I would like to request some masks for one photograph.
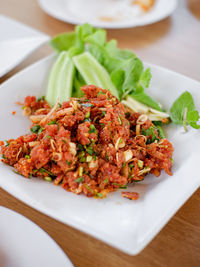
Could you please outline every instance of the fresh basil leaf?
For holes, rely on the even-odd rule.
[[[198,122],[200,118],[199,114],[197,110],[191,110],[193,111],[188,111],[187,114],[187,123],[192,127],[196,129],[200,129],[200,125],[196,123]]]
[[[171,120],[172,120],[174,124],[183,124],[183,120],[184,110],[187,109],[187,112],[192,111],[196,108],[195,107],[192,95],[187,91],[182,94],[181,95],[178,99],[176,99],[172,106],[170,110],[170,114]]]
[[[200,125],[197,124],[200,118],[199,113],[196,109],[195,111],[195,106],[193,98],[191,94],[187,91],[183,93],[182,93],[180,97],[177,99],[175,101],[172,106],[170,110],[170,117],[174,124],[183,124],[184,126],[189,125],[194,128],[196,129],[200,129]]]

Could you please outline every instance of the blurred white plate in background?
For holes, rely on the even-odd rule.
[[[35,267],[44,266],[53,267],[57,266],[68,267],[74,267],[70,261],[65,254],[61,249],[50,236],[39,227],[31,221],[18,213],[4,207],[0,206],[0,266],[9,267]]]
[[[154,6],[147,12],[143,12],[139,5],[133,4],[135,0],[83,0],[72,0],[74,1],[66,0],[38,0],[41,7],[45,12],[54,17],[58,19],[69,23],[76,24],[82,24],[86,22],[91,24],[96,27],[111,28],[124,28],[140,26],[150,24],[161,20],[165,18],[171,14],[175,9],[177,5],[177,0],[155,0]]]
[[[43,44],[49,40],[49,36],[42,33],[34,29],[14,20],[4,16],[0,14],[0,77],[1,77],[12,69],[25,59],[29,55],[33,52]]]

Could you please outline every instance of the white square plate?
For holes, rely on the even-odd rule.
[[[75,195],[49,183],[38,179],[26,179],[12,172],[12,168],[0,162],[0,185],[10,193],[27,204],[40,211],[62,222],[70,225],[95,237],[129,254],[134,255],[140,252],[152,239],[199,186],[200,178],[198,164],[199,164],[200,136],[199,131],[191,129],[187,133],[183,133],[183,128],[171,125],[167,127],[167,133],[168,139],[172,141],[175,147],[173,174],[172,178],[164,173],[158,178],[148,175],[143,182],[129,188],[129,189],[140,193],[140,198],[136,201],[130,201],[121,197],[120,191],[112,193],[105,199],[100,199],[88,198],[82,195]],[[15,101],[23,101],[24,97],[28,95],[32,95],[41,96],[45,94],[46,82],[49,71],[55,56],[50,56],[25,69],[0,86],[0,140],[15,138],[29,132],[30,121],[25,117],[23,117],[21,108],[15,105]],[[169,108],[175,99],[185,90],[189,90],[194,97],[197,106],[200,107],[200,83],[176,73],[156,66],[150,65],[153,77],[150,88],[151,95],[161,102],[165,108],[169,110]],[[11,114],[16,109],[16,116]]]
[[[43,44],[48,41],[50,37],[34,29],[14,20],[4,16],[0,14],[0,77],[7,73],[21,62],[30,54],[33,52]]]

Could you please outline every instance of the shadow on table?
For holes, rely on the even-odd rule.
[[[188,7],[190,12],[198,19],[200,19],[200,1],[198,0],[189,0],[187,1],[187,5]]]
[[[150,25],[142,26],[134,28],[120,29],[112,29],[108,30],[108,35],[109,39],[117,39],[120,44],[121,49],[122,48],[130,48],[134,49],[146,47],[147,46],[158,41],[166,35],[169,31],[171,27],[171,21],[170,17],[167,18],[161,21]],[[129,47],[126,46],[128,45]]]

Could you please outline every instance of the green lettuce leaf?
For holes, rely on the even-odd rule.
[[[112,83],[110,88],[116,87],[118,94],[114,93],[121,99],[125,98],[128,94],[133,95],[139,101],[155,109],[161,110],[159,104],[144,92],[144,91],[149,85],[151,78],[151,73],[149,68],[145,70],[142,62],[132,51],[120,49],[117,46],[117,41],[113,40],[107,41],[106,31],[102,29],[94,29],[91,25],[86,23],[86,24],[76,26],[74,32],[61,34],[52,39],[51,44],[56,51],[60,52],[64,50],[68,51],[69,56],[73,59],[76,56],[82,54],[87,51],[96,59],[109,74]],[[96,79],[88,79],[91,81],[99,80],[103,79],[96,74],[95,73]],[[74,81],[76,84],[76,91],[79,84],[76,75]],[[85,66],[82,71],[86,68]]]
[[[75,32],[72,32],[68,33],[63,33],[56,36],[52,38],[51,42],[50,40],[50,45],[58,52],[60,52],[66,50],[66,51],[70,48],[75,45],[76,39],[76,34]]]
[[[146,93],[142,92],[140,93],[132,93],[130,96],[135,99],[135,100],[144,104],[150,107],[160,111],[163,111],[158,103],[148,95]]]

